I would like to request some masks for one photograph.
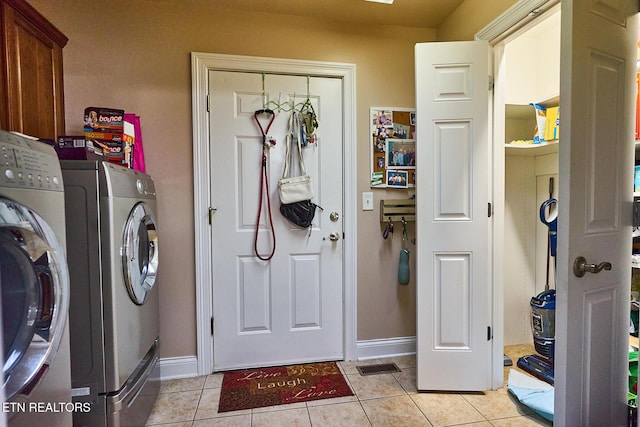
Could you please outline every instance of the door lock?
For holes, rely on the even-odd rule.
[[[337,222],[339,219],[339,215],[338,213],[334,211],[333,213],[332,211],[329,217],[332,222]]]
[[[578,256],[574,262],[573,269],[575,277],[583,277],[587,272],[596,274],[604,270],[611,270],[613,265],[609,262],[603,262],[597,265],[595,264],[587,264],[586,260],[583,256]]]
[[[326,239],[336,242],[334,241],[338,241],[340,238],[340,234],[337,232],[331,232],[329,236],[323,237],[323,240],[328,240]]]

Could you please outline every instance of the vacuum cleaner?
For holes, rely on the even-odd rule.
[[[525,371],[546,382],[553,385],[554,381],[555,324],[556,293],[555,289],[550,289],[549,282],[550,259],[554,258],[554,268],[557,248],[557,201],[553,196],[553,178],[550,178],[550,198],[543,203],[540,208],[540,219],[548,228],[547,263],[547,273],[545,290],[539,294],[531,298],[530,302],[531,316],[531,325],[535,350],[537,354],[520,357],[516,365]]]

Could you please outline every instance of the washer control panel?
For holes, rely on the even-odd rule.
[[[106,162],[102,162],[104,170],[110,190],[110,197],[136,198],[143,199],[156,199],[156,191],[154,182],[151,176],[135,170]]]
[[[7,187],[28,188],[55,191],[63,191],[63,183],[58,158],[53,147],[28,137],[5,131],[0,130],[0,186]]]

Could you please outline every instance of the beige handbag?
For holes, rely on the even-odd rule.
[[[280,199],[283,204],[290,204],[314,198],[312,186],[311,177],[306,174],[299,137],[300,133],[300,113],[293,112],[289,121],[289,132],[286,139],[285,163],[282,177],[278,183]],[[301,176],[289,176],[290,172],[290,162],[293,155],[292,150],[292,139],[294,139],[298,149],[298,156]]]

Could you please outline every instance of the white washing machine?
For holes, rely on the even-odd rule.
[[[67,324],[69,292],[69,280],[65,254],[65,209],[62,176],[57,156],[53,148],[37,141],[0,130],[0,282],[2,306],[4,396],[3,410],[11,427],[29,427],[40,425],[67,427],[72,425],[72,415],[69,340]]]
[[[68,252],[73,261],[69,266],[71,289],[70,316],[71,346],[71,371],[74,403],[91,403],[92,411],[74,413],[74,426],[100,427],[105,426],[143,426],[155,402],[159,389],[159,304],[156,277],[158,262],[158,243],[155,218],[156,199],[154,182],[150,176],[121,166],[99,161],[61,161],[65,190]]]

